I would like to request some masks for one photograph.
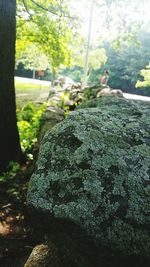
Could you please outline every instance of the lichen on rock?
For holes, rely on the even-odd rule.
[[[150,138],[150,127],[149,104],[133,101],[126,100],[122,98],[111,98],[107,97],[96,102],[97,107],[91,108],[80,109],[70,114],[67,119],[53,127],[51,131],[46,133],[40,149],[39,158],[36,171],[30,180],[27,198],[28,204],[38,210],[49,213],[49,221],[52,217],[58,219],[65,219],[76,224],[82,229],[95,241],[97,245],[101,244],[128,254],[135,254],[145,256],[150,256],[150,239],[149,235],[150,221]]]

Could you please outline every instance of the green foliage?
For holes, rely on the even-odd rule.
[[[149,64],[146,68],[146,69],[141,70],[140,74],[141,74],[142,77],[143,75],[144,81],[142,81],[138,80],[136,84],[137,89],[138,88],[141,88],[148,87],[149,89],[150,85],[150,62]]]
[[[94,49],[93,52],[92,50],[90,55],[89,58],[89,67],[94,69],[98,69],[99,68],[105,64],[107,60],[107,57],[106,52],[104,48],[96,48],[98,49]]]
[[[81,82],[82,74],[83,73],[79,70],[75,70],[71,75],[71,77],[74,81],[79,82]]]
[[[34,70],[44,70],[48,67],[49,63],[48,64],[48,59],[45,54],[41,53],[40,49],[38,49],[38,47],[33,44],[28,44],[28,46],[24,48],[24,49],[21,54],[18,45],[19,47],[18,40],[16,44],[16,45],[18,53],[16,59],[17,57],[16,64],[17,66],[19,63],[23,63],[25,68],[27,69]],[[19,53],[20,53],[20,57],[19,58]]]
[[[86,100],[90,100],[92,97],[92,89],[90,88],[88,88],[84,90],[84,97]]]
[[[83,68],[78,65],[79,66],[74,66],[61,69],[59,72],[60,75],[65,76],[70,76],[68,77],[72,78],[73,81],[77,82],[81,82],[82,74],[83,76]]]
[[[13,203],[18,205],[17,203],[24,205],[26,201],[26,192],[28,184],[28,180],[31,174],[31,169],[26,168],[28,165],[21,167],[17,162],[11,161],[8,166],[6,170],[0,177],[0,182],[1,192],[3,196],[5,201],[7,200],[8,202],[6,203],[10,204]]]
[[[18,0],[17,35],[17,53],[18,57],[23,59],[23,55],[24,51],[27,51],[27,46],[32,46],[36,47],[36,51],[39,51],[39,58],[44,54],[48,59],[54,77],[56,70],[60,64],[69,65],[70,63],[71,53],[70,44],[73,39],[73,29],[77,26],[73,19],[70,15],[68,10],[66,1],[41,1],[37,3],[30,1],[26,1],[26,6],[20,1]],[[32,59],[28,56],[29,65],[33,64]]]
[[[20,165],[16,162],[11,161],[8,166],[6,172],[2,175],[0,177],[0,182],[4,182],[6,181],[13,180],[15,177],[17,172],[20,171]]]
[[[60,100],[58,104],[56,105],[60,108],[63,109],[64,113],[64,117],[68,117],[67,116],[69,113],[69,108],[68,103],[70,99],[70,93],[68,92],[63,92],[60,96]]]
[[[104,69],[108,69],[110,74],[109,75],[108,85],[113,88],[118,88],[122,90],[130,93],[134,93],[146,95],[150,94],[149,88],[139,87],[143,89],[141,90],[136,89],[136,82],[141,79],[140,74],[141,69],[144,69],[147,64],[148,66],[149,60],[150,50],[149,46],[150,38],[150,34],[146,32],[140,32],[138,38],[138,43],[133,43],[129,45],[124,45],[121,50],[116,50],[113,48],[111,43],[105,43],[100,46],[104,46],[106,57],[107,55],[107,62],[99,68],[95,69],[91,66],[89,75],[88,80],[89,84],[99,84],[99,78],[103,73]],[[76,80],[74,74],[77,69],[79,73],[80,81],[83,73],[83,68],[79,67],[80,61],[76,66],[69,68],[64,69],[61,73],[73,78],[73,80]],[[142,72],[144,75],[148,75],[149,69],[144,70],[145,74]],[[146,86],[145,82],[141,84],[140,85]],[[82,49],[81,53],[84,53],[84,49]],[[145,79],[147,83],[148,78]]]
[[[22,149],[27,155],[29,157],[32,159],[32,150],[34,145],[37,141],[37,137],[40,125],[41,119],[46,107],[46,104],[41,105],[40,107],[35,104],[32,102],[25,105],[20,111],[19,109],[17,113],[18,117],[18,125],[20,137],[21,145]]]
[[[83,99],[82,104],[85,103],[90,100],[94,98],[95,99],[97,94],[100,90],[100,86],[97,86],[93,87],[89,88],[91,87],[87,88],[85,88],[83,92],[84,94],[84,101]]]
[[[107,62],[106,63],[100,71],[102,73],[104,69],[109,69],[109,76],[108,85],[113,88],[118,88],[130,93],[139,93],[139,89],[138,91],[135,86],[138,79],[139,81],[140,79],[140,72],[149,62],[150,49],[149,45],[150,39],[150,34],[148,33],[143,32],[139,34],[138,43],[139,41],[140,45],[134,44],[127,46],[118,51],[113,48],[112,48],[111,44],[105,44],[105,48],[107,52],[108,58]],[[139,94],[145,94],[145,92],[148,96],[148,90],[144,92],[142,89]]]

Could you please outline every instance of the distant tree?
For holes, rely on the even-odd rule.
[[[19,55],[16,55],[16,66],[20,64],[21,63],[23,64],[25,69],[28,69],[33,71],[33,78],[35,78],[35,72],[41,70],[45,71],[48,68],[49,64],[47,56],[40,51],[40,49],[33,44],[29,44],[28,46],[23,49],[22,54],[18,48],[17,50]],[[16,44],[16,48],[18,44],[18,42],[17,41]]]
[[[150,40],[150,33],[141,32],[139,35],[138,39],[137,39],[139,44],[134,44],[134,42],[128,46],[126,45],[120,50],[119,51],[114,49],[111,44],[105,44],[106,53],[108,58],[106,64],[102,67],[101,72],[105,69],[109,69],[110,73],[109,81],[108,84],[113,88],[119,88],[125,91],[130,93],[145,94],[143,95],[148,94],[148,90],[140,90],[136,89],[136,84],[137,80],[141,81],[140,71],[145,68],[145,67],[149,62],[150,48],[149,44]]]
[[[149,64],[146,68],[146,69],[141,70],[140,75],[141,73],[141,76],[145,79],[142,81],[138,80],[136,84],[136,87],[139,88],[143,88],[148,87],[150,90],[150,62]]]
[[[21,158],[21,154],[22,154],[20,145],[18,129],[17,127],[16,110],[15,96],[14,81],[15,55],[15,47],[16,25],[16,18],[15,20],[16,12],[16,0],[1,0],[0,3],[0,174],[5,170],[7,166],[10,161],[19,161]]]

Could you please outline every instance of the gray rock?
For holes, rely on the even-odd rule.
[[[103,89],[97,93],[97,97],[106,96],[111,95],[109,96],[114,95],[118,96],[123,97],[123,92],[122,91],[118,89],[105,88]]]
[[[51,107],[47,107],[47,108],[41,122],[41,125],[38,139],[40,140],[38,141],[41,141],[46,132],[47,131],[49,130],[55,125],[59,122],[63,120],[64,118],[64,113],[62,109],[56,107],[50,106]]]
[[[42,213],[47,212],[49,215],[49,222],[52,218],[59,220],[65,219],[69,222],[73,222],[81,228],[98,246],[102,245],[124,253],[127,255],[134,254],[141,256],[150,256],[150,237],[149,233],[150,225],[150,115],[150,107],[148,103],[144,103],[132,101],[117,97],[104,97],[96,102],[89,102],[89,106],[96,105],[99,107],[80,109],[70,114],[67,119],[53,127],[53,129],[45,135],[40,151],[37,170],[30,180],[27,198],[28,205],[33,207]]]

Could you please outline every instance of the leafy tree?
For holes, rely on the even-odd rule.
[[[138,43],[140,44],[134,44],[134,43],[127,46],[122,47],[122,50],[115,50],[112,46],[112,45],[108,43],[104,45],[108,58],[106,64],[102,67],[101,71],[102,73],[104,69],[109,69],[110,73],[109,81],[108,84],[113,88],[119,88],[123,90],[124,91],[131,93],[144,94],[148,94],[148,90],[144,92],[144,91],[140,90],[140,91],[135,87],[136,83],[140,78],[140,72],[149,62],[150,49],[149,45],[150,39],[150,33],[146,33],[142,32],[140,34],[139,32]]]
[[[96,70],[100,68],[106,63],[107,59],[107,57],[106,52],[104,48],[97,45],[92,44],[91,46],[90,44],[89,50],[88,61],[87,78],[88,79],[91,81],[90,76],[91,78],[91,72],[93,72],[93,70]],[[86,42],[84,38],[80,38],[77,40],[79,41],[74,44],[77,46],[73,46],[73,57],[72,64],[74,67],[76,66],[80,67],[80,69],[78,73],[78,77],[80,76],[80,79],[76,80],[81,82],[82,79],[81,74],[83,75],[85,65],[86,51]],[[70,69],[70,70],[74,70],[72,66]],[[79,74],[80,71],[80,75]],[[72,74],[71,75],[72,77]]]
[[[107,57],[105,49],[101,47],[100,48],[90,47],[90,52],[88,61],[89,69],[89,70],[93,69],[97,69],[101,67],[102,65],[106,63],[107,59]],[[74,65],[77,65],[81,67],[84,67],[85,51],[85,46],[83,45],[79,47],[78,46],[75,50],[74,48],[74,57],[73,61]]]
[[[97,69],[102,67],[101,66],[105,64],[107,60],[107,57],[106,52],[104,48],[96,48],[98,49],[93,49],[95,50],[91,51],[89,58],[89,67],[93,69]]]
[[[84,69],[83,86],[86,84],[87,80],[87,76],[89,72],[90,47],[91,43],[92,25],[95,11],[96,9],[96,13],[99,13],[100,22],[109,34],[111,40],[113,37],[114,45],[114,46],[118,48],[123,44],[121,43],[127,43],[132,42],[134,38],[135,40],[135,35],[136,31],[135,28],[137,28],[137,22],[135,18],[134,20],[134,16],[131,17],[126,15],[128,12],[132,13],[135,8],[137,8],[140,1],[134,1],[124,0],[125,1],[119,0],[105,0],[101,1],[95,0],[90,0],[86,1],[86,5],[88,5],[89,13],[89,21],[88,32],[86,50]],[[114,32],[116,33],[114,37]],[[104,33],[100,33],[101,35]]]
[[[62,76],[68,76],[73,79],[73,81],[77,82],[81,82],[82,77],[83,73],[83,67],[77,66],[71,66],[73,67],[64,68],[60,69],[58,73]]]
[[[141,73],[141,76],[145,79],[142,81],[138,80],[136,84],[136,87],[139,88],[144,88],[142,87],[146,88],[144,87],[150,88],[150,62],[149,64],[146,68],[146,69],[141,70],[140,75]]]
[[[18,54],[18,57],[17,55],[16,65],[23,63],[25,69],[29,69],[33,71],[33,78],[35,78],[35,71],[42,70],[46,70],[49,65],[48,60],[48,59],[45,54],[42,54],[40,50],[33,44],[29,44],[22,53],[23,54],[19,53],[20,55],[20,59]]]
[[[0,3],[0,71],[1,69],[0,76],[0,153],[0,172],[3,172],[6,168],[9,162],[13,160],[20,161],[22,154],[20,146],[16,115],[15,91],[14,86],[14,77],[15,55],[15,46],[16,24],[16,18],[15,20],[16,12],[16,0],[1,0]]]
[[[70,64],[71,52],[69,45],[73,38],[72,32],[72,28],[73,28],[75,24],[73,20],[68,13],[67,7],[66,5],[66,1],[61,1],[61,2],[53,0],[49,1],[42,1],[35,2],[37,1],[23,1],[25,5],[24,6],[25,10],[22,11],[23,6],[19,4],[18,19],[18,24],[17,39],[24,44],[27,42],[34,43],[47,57],[49,61],[53,75],[55,76],[56,71],[60,64],[68,65]],[[24,22],[22,24],[22,17]]]

